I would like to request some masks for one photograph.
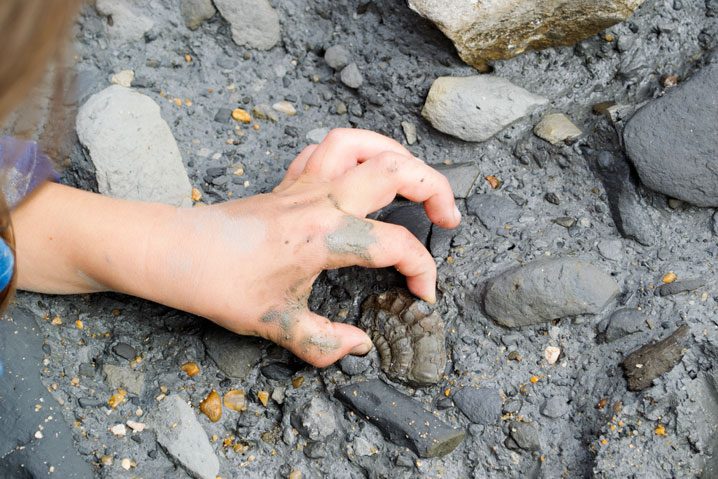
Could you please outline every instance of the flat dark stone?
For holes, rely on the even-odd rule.
[[[90,467],[76,451],[71,430],[64,421],[60,406],[41,382],[39,373],[43,367],[42,338],[34,315],[25,308],[11,307],[0,322],[0,348],[4,372],[0,377],[0,390],[2,397],[0,401],[0,478],[31,478],[48,477],[48,470],[51,465],[54,469],[53,477],[74,479],[95,477]],[[42,439],[34,437],[42,424]],[[35,410],[35,404],[45,404],[39,412]]]
[[[538,431],[533,424],[515,421],[510,424],[510,437],[514,442],[518,448],[529,451],[536,451],[540,449],[540,440]]]
[[[278,362],[274,362],[261,367],[261,374],[270,379],[277,380],[286,380],[292,377],[295,371],[290,367],[283,363]]]
[[[220,108],[217,112],[214,117],[214,121],[217,122],[223,123],[229,121],[231,118],[232,112],[233,110],[229,108]]]
[[[129,361],[133,361],[137,355],[137,352],[135,348],[128,344],[123,342],[118,342],[120,343],[115,344],[112,349],[115,354]]]
[[[464,431],[450,427],[424,408],[421,404],[379,380],[375,379],[338,388],[334,396],[340,401],[380,429],[387,439],[398,445],[409,448],[422,458],[440,457],[450,453],[460,444],[465,435]]]
[[[453,401],[462,412],[470,419],[472,423],[483,425],[491,424],[498,421],[501,415],[502,407],[502,400],[498,391],[491,388],[484,388],[464,387],[454,394]]]
[[[690,333],[690,328],[685,324],[678,328],[675,332],[665,339],[650,345],[646,345],[630,354],[622,364],[629,391],[641,391],[651,386],[653,380],[671,370],[681,359],[685,353],[685,349]]]
[[[508,198],[498,194],[475,194],[466,200],[468,213],[477,216],[481,222],[488,230],[493,231],[504,229],[506,225],[510,225],[516,221],[522,215],[522,209],[515,202]]]
[[[687,280],[676,281],[667,284],[663,284],[655,289],[655,294],[662,297],[695,290],[705,285],[705,281],[701,279],[691,279]]]
[[[628,335],[636,333],[641,331],[645,320],[645,314],[634,308],[623,308],[615,311],[611,316],[604,335],[607,342],[611,342]]]
[[[398,205],[391,209],[382,219],[384,222],[402,226],[406,228],[423,244],[427,247],[432,224],[425,212],[422,204],[416,203]]]
[[[478,166],[470,162],[465,162],[448,165],[435,165],[434,168],[445,176],[449,182],[453,191],[455,198],[467,198],[480,172]]]
[[[431,224],[431,234],[429,243],[431,254],[435,257],[446,258],[449,254],[451,243],[456,234],[460,231],[461,226],[453,229],[449,229],[443,228],[435,224]]]

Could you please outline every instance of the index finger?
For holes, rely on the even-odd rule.
[[[308,160],[304,169],[304,173],[327,181],[336,178],[357,165],[382,152],[388,151],[407,156],[412,156],[410,152],[396,141],[383,135],[368,130],[352,129],[333,129],[319,145]]]

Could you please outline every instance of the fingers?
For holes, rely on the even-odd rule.
[[[355,129],[336,129],[331,131],[325,139],[312,154],[304,169],[306,174],[328,181],[340,176],[358,164],[384,151],[388,151],[407,156],[411,156],[410,152],[395,140],[371,131]]]
[[[392,266],[407,278],[407,286],[413,294],[431,303],[435,303],[436,267],[433,259],[422,243],[404,227],[366,219],[362,219],[349,215],[345,215],[337,228],[326,235],[325,239],[329,254],[329,264],[327,269],[355,265],[378,268]]]
[[[275,192],[279,192],[285,189],[297,180],[304,170],[306,164],[313,152],[317,149],[318,145],[312,144],[302,150],[302,151],[291,163],[282,181],[273,191]]]
[[[368,353],[372,348],[371,340],[365,332],[358,328],[347,324],[333,322],[304,308],[287,310],[277,315],[277,323],[265,323],[266,332],[262,335],[290,350],[299,358],[317,367],[325,367],[335,362],[348,354],[362,355]]]
[[[426,213],[433,222],[442,227],[451,228],[458,226],[461,216],[456,207],[453,193],[447,179],[435,169],[414,158],[392,152],[383,152],[369,159],[360,165],[352,169],[334,182],[336,186],[334,195],[341,210],[362,217],[389,204],[397,194],[416,202],[423,202]]]

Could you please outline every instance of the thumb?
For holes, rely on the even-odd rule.
[[[331,321],[308,310],[297,314],[295,328],[292,340],[283,343],[283,345],[301,359],[316,367],[325,367],[330,365],[348,354],[361,355],[368,353],[373,347],[371,339],[365,332],[355,326]]]

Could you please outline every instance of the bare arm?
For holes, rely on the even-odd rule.
[[[17,240],[18,288],[49,293],[75,293],[111,290],[138,296],[206,317],[236,333],[262,336],[280,344],[314,365],[325,366],[349,353],[362,354],[371,349],[371,341],[362,330],[316,315],[306,308],[313,281],[322,270],[357,265],[372,267],[393,266],[406,277],[409,290],[432,303],[435,299],[436,270],[432,256],[405,228],[365,219],[366,215],[391,202],[397,193],[412,200],[423,202],[430,219],[441,226],[455,227],[460,220],[448,182],[441,174],[414,158],[395,141],[367,131],[335,130],[322,144],[309,146],[292,163],[283,182],[271,193],[201,208],[178,209],[164,205],[117,200],[55,184],[44,185],[12,214]]]

